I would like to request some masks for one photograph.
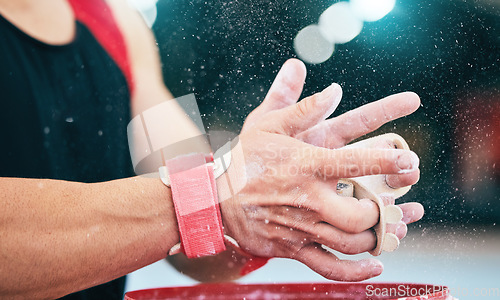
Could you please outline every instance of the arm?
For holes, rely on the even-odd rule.
[[[0,178],[0,206],[2,210],[0,217],[0,294],[10,299],[58,298],[66,294],[110,281],[163,258],[170,248],[179,241],[177,226],[169,189],[164,186],[159,179],[137,177],[103,183],[89,184],[51,180]]]
[[[371,149],[330,149],[315,147],[292,137],[318,123],[335,105],[334,89],[329,88],[321,93],[281,110],[270,112],[263,122],[246,130],[239,137],[240,146],[232,150],[232,162],[226,174],[217,179],[224,231],[231,236],[250,254],[265,257],[284,257],[298,260],[330,280],[359,281],[379,275],[383,268],[379,261],[372,259],[358,261],[341,260],[331,253],[323,251],[321,244],[346,254],[357,254],[374,249],[376,239],[371,229],[378,221],[378,208],[371,200],[337,196],[336,191],[337,179],[376,174],[399,174],[418,169],[418,159],[414,153],[405,150]],[[111,280],[162,258],[179,239],[169,190],[156,178],[135,177],[105,183],[87,184],[48,180],[0,179],[2,193],[0,204],[3,209],[0,215],[0,260],[1,271],[0,292],[13,298],[53,298]]]
[[[370,170],[379,170],[386,174],[396,174],[401,171],[397,164],[398,159],[415,155],[407,151],[376,149],[361,151],[346,150],[339,151],[314,147],[293,138],[300,132],[304,132],[322,120],[335,104],[331,89],[285,109],[267,113],[264,122],[248,129],[240,137],[242,151],[234,154],[233,162],[226,175],[218,179],[217,184],[222,198],[221,209],[226,232],[233,237],[250,253],[261,256],[294,258],[301,261],[329,279],[346,280],[360,280],[379,275],[383,267],[376,260],[344,261],[320,250],[319,243],[349,254],[360,253],[374,248],[375,238],[370,230],[378,220],[378,208],[370,201],[336,197],[335,182],[339,177],[350,177],[349,168],[361,169],[360,175],[368,175]],[[0,185],[2,192],[0,199],[0,294],[9,298],[54,298],[116,278],[162,258],[179,239],[169,190],[156,178],[136,177],[103,183],[86,184],[63,181],[1,178]],[[134,99],[169,98],[165,88],[146,88],[147,81],[139,80]],[[280,171],[304,169],[303,174],[265,172],[259,177],[252,176],[250,170],[260,165]],[[229,178],[233,185],[243,180],[240,190],[234,194],[224,188]],[[276,158],[276,152],[300,155],[290,159]],[[133,104],[136,113],[149,105]],[[409,164],[408,168],[415,169],[417,164]],[[362,169],[367,164],[376,168]],[[339,172],[326,172],[330,167]],[[151,82],[160,83],[153,78]]]
[[[332,149],[341,148],[351,141],[371,132],[388,122],[412,113],[420,106],[419,97],[412,93],[401,93],[383,99],[351,111],[341,116],[320,122],[308,129],[295,135],[298,139],[310,144]],[[306,74],[305,66],[299,60],[291,59],[285,63],[278,74],[263,103],[250,114],[246,120],[242,133],[246,132],[259,123],[264,121],[269,113],[294,105],[300,97]],[[231,249],[217,256],[194,259],[188,259],[182,254],[167,258],[179,271],[199,281],[215,281],[234,280],[240,278],[247,262],[249,257]],[[399,205],[404,215],[404,221],[399,224],[387,226],[387,231],[396,234],[400,240],[406,236],[407,230],[406,225],[417,221],[423,217],[423,207],[417,203],[406,203]],[[418,168],[413,172],[402,174],[387,175],[386,181],[393,189],[415,184],[419,178],[419,172]]]
[[[126,0],[107,0],[112,10],[117,23],[123,34],[131,64],[132,72],[135,83],[135,90],[131,98],[132,118],[155,106],[166,101],[175,101],[172,95],[164,84],[162,74],[160,58],[153,33],[146,25],[139,13],[129,6]],[[191,136],[200,136],[196,140],[178,150],[177,155],[195,152],[211,153],[211,150],[204,136],[202,136],[200,131],[190,118],[186,117],[181,121],[175,121],[167,128],[161,128],[161,130],[171,130],[173,127],[179,135]],[[168,114],[185,117],[185,113],[181,107],[175,102],[172,110]],[[158,170],[159,165],[153,165],[149,171],[154,172]],[[173,119],[166,115],[165,120]]]
[[[136,84],[136,90],[132,98],[132,111],[134,116],[159,103],[173,99],[173,97],[164,84],[161,71],[161,63],[153,34],[145,24],[140,15],[132,9],[122,0],[107,0],[113,9],[114,15],[124,34],[131,59],[134,77]],[[227,268],[228,264],[231,260],[231,254],[192,260],[187,260],[181,255],[170,256],[166,259],[180,271],[202,281],[222,281],[231,280],[238,277],[239,272],[238,268]],[[190,145],[197,149],[182,149],[183,153],[198,152],[210,153],[211,149],[201,135],[199,141]],[[183,125],[173,124],[176,130],[183,129],[187,136],[193,136],[192,132],[198,130],[188,118]],[[171,113],[184,115],[183,109],[178,106],[178,110]],[[152,166],[149,171],[153,172],[156,166]],[[151,160],[158,161],[158,157]]]
[[[66,181],[0,178],[0,273],[0,298],[54,298],[112,280],[165,257],[167,252],[179,239],[169,191],[158,179],[137,177],[98,184],[85,184]],[[134,116],[160,102],[173,99],[161,81],[161,75],[158,58],[151,33],[147,30],[138,16],[123,5],[114,10],[124,30],[129,50],[133,63],[132,67],[136,78],[136,90],[131,101]],[[197,130],[187,122],[186,130]]]

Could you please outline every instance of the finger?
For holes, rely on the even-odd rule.
[[[299,236],[306,236],[308,241],[313,241],[345,254],[357,254],[369,251],[375,248],[376,244],[376,237],[371,229],[363,231],[359,233],[349,233],[342,230],[322,221],[319,214],[311,210],[306,210],[301,208],[281,206],[273,209],[263,211],[259,211],[260,219],[267,224],[273,224],[275,228],[289,228],[290,232],[296,234],[302,234]],[[376,216],[376,207],[372,211]],[[377,219],[372,222],[377,222]]]
[[[326,246],[332,249],[340,252],[344,254],[353,255],[363,253],[372,250],[376,247],[376,237],[373,230],[366,230],[360,233],[348,233],[326,223],[322,222],[317,224],[316,223],[311,233],[313,236],[309,239],[315,242]]]
[[[413,152],[408,150],[394,149],[371,149],[367,148],[347,149],[328,149],[312,146],[308,149],[304,149],[301,154],[304,165],[303,171],[325,178],[350,178],[368,175],[389,174],[404,174],[412,172],[418,168],[419,162],[418,156]]]
[[[332,229],[328,232],[323,231],[328,227],[319,224],[324,223],[348,234],[356,234],[361,233],[375,226],[379,221],[379,209],[377,205],[374,201],[367,199],[358,199],[351,197],[338,196],[328,188],[322,190],[318,188],[314,196],[309,197],[310,200],[299,202],[296,207],[290,206],[286,206],[286,208],[270,209],[262,209],[256,208],[259,216],[257,219],[268,224],[272,223],[299,230],[315,236],[319,235],[326,238],[331,234],[335,234]]]
[[[389,96],[381,100],[370,103],[341,115],[335,118],[324,121],[297,136],[304,142],[314,145],[333,149],[342,147],[346,145],[351,141],[360,137],[377,129],[387,122],[397,119],[410,114],[417,110],[420,105],[420,100],[417,94],[410,92],[405,92]]]
[[[423,218],[424,212],[424,207],[419,203],[414,202],[410,203],[406,203],[398,205],[401,209],[403,212],[403,216],[402,221],[406,224],[410,224],[419,220]]]
[[[276,77],[263,102],[260,106],[262,114],[289,106],[295,103],[299,100],[306,78],[306,68],[304,63],[297,59],[289,59],[284,64]]]
[[[280,257],[289,257],[291,253],[295,253],[299,251],[306,244],[310,243],[310,240],[307,238],[311,235],[299,230],[294,230],[286,225],[282,225],[281,223],[277,223],[270,221],[266,223],[267,232],[265,238],[273,243],[273,256]]]
[[[386,182],[390,187],[395,189],[413,185],[417,183],[419,181],[420,177],[420,171],[418,168],[417,170],[404,174],[399,174],[395,175],[391,174],[386,176]]]
[[[400,222],[396,224],[387,224],[386,227],[386,232],[395,234],[398,238],[400,240],[401,240],[406,236],[407,232],[407,227],[405,223],[404,222]]]
[[[387,175],[385,179],[388,186],[395,189],[413,185],[417,183],[420,177],[420,171],[418,168],[416,171],[408,173],[395,175],[393,174]],[[381,140],[375,147],[379,148],[396,149],[394,143],[390,141]]]
[[[312,127],[330,115],[336,108],[340,102],[342,95],[342,88],[337,84],[332,84],[320,93],[314,95],[304,99],[295,105],[271,112],[266,115],[266,121],[264,121],[261,127],[264,130],[294,137],[299,133]]]
[[[329,198],[326,194],[322,199],[318,199],[319,207],[314,207],[314,203],[312,204],[313,208],[320,216],[323,221],[345,232],[354,234],[362,232],[371,228],[377,224],[379,220],[379,208],[371,199],[358,199],[351,197],[343,197],[330,193]]]
[[[408,173],[400,174],[394,174],[386,175],[385,179],[388,186],[395,189],[413,185],[417,183],[421,174],[418,168],[416,171]],[[380,139],[371,147],[377,148],[394,149],[398,149],[394,142],[390,140]]]
[[[372,259],[366,259],[358,261],[345,260],[341,260],[332,253],[329,252],[324,249],[318,244],[311,244],[301,249],[293,258],[303,263],[313,270],[327,279],[341,281],[361,281],[380,275],[383,270],[383,265],[378,260]]]
[[[263,102],[249,115],[245,122],[245,128],[249,127],[263,118],[264,115],[271,111],[283,108],[291,105],[297,102],[300,98],[303,88],[306,76],[306,68],[303,62],[297,59],[290,59],[286,61],[277,75]]]

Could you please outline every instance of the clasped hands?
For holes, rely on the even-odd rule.
[[[298,102],[305,81],[306,71],[304,64],[298,60],[292,59],[286,62],[278,74],[265,99],[247,118],[237,142],[232,151],[232,162],[225,175],[216,179],[225,234],[235,239],[243,250],[251,255],[261,257],[280,257],[298,260],[325,278],[342,281],[359,281],[380,275],[384,269],[381,262],[373,258],[356,261],[339,259],[335,254],[324,249],[322,245],[345,254],[357,254],[373,250],[378,242],[372,229],[379,221],[379,208],[372,200],[338,196],[336,192],[338,179],[369,175],[386,174],[386,183],[394,189],[415,184],[419,178],[419,160],[416,154],[408,150],[393,149],[391,145],[383,143],[375,148],[355,149],[340,149],[352,141],[377,129],[385,123],[412,113],[420,106],[419,96],[410,92],[396,94],[358,108],[331,119],[327,119],[340,103],[342,91],[339,85],[333,84],[321,92]],[[192,263],[181,260],[173,264],[194,278],[209,282],[221,274],[220,267],[227,264],[232,269],[225,278],[237,278],[242,275],[237,270],[245,265],[246,258],[232,250],[219,257],[200,259],[202,267],[186,268]],[[395,234],[401,240],[407,233],[406,225],[422,218],[424,211],[419,203],[399,204],[404,216],[400,224],[387,225],[387,231]],[[386,195],[383,199],[386,205],[394,204],[394,198]]]
[[[225,232],[236,240],[245,251],[253,255],[265,257],[282,257],[296,259],[328,279],[347,281],[360,281],[379,275],[384,268],[377,259],[351,260],[342,260],[320,246],[324,245],[345,254],[356,254],[372,250],[376,244],[376,238],[371,228],[379,221],[377,205],[372,200],[341,197],[335,193],[338,179],[367,175],[386,174],[387,185],[397,188],[415,184],[419,180],[418,157],[411,151],[384,148],[362,149],[339,149],[351,141],[375,130],[387,122],[412,113],[421,105],[417,94],[409,92],[396,94],[327,120],[339,104],[342,96],[342,89],[335,83],[321,92],[298,102],[304,84],[306,72],[305,67],[300,61],[292,59],[286,62],[277,76],[263,103],[248,116],[239,139],[241,151],[233,151],[233,162],[226,177],[221,177],[220,182],[230,178],[232,190],[228,191],[227,182],[218,183]],[[404,216],[401,223],[389,226],[388,230],[402,239],[407,233],[406,225],[419,220],[423,215],[423,207],[417,203],[400,204]],[[395,200],[385,197],[388,205]]]

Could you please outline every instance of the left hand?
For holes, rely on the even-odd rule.
[[[420,100],[416,94],[407,92],[390,96],[386,98],[369,104],[348,112],[338,117],[321,121],[315,126],[296,135],[295,138],[313,145],[333,149],[343,147],[351,141],[372,131],[390,121],[412,113],[420,106]],[[262,104],[253,111],[247,118],[242,130],[244,132],[258,123],[268,112],[285,108],[296,103],[300,97],[306,76],[306,70],[304,64],[298,60],[292,59],[286,62],[281,69]],[[233,280],[239,278],[247,267],[248,257],[235,250],[230,249],[225,252],[214,257],[206,257],[190,260],[181,255],[168,258],[174,266],[191,277],[204,282],[228,280]],[[399,204],[404,214],[403,221],[399,224],[387,226],[387,231],[394,233],[401,239],[405,237],[407,232],[406,224],[418,221],[423,215],[423,207],[418,203]],[[392,188],[397,188],[415,184],[419,178],[419,169],[411,173],[396,175],[388,175],[386,181]],[[394,198],[383,198],[386,204],[394,204]],[[336,131],[339,127],[343,131]]]
[[[297,139],[316,146],[335,149],[345,146],[352,141],[379,128],[386,123],[413,113],[420,107],[420,101],[419,96],[412,92],[404,92],[389,96],[385,98],[360,107],[333,118],[321,121],[315,126],[295,136]],[[289,59],[281,69],[262,103],[248,116],[243,127],[242,132],[255,125],[271,111],[282,109],[294,104],[300,99],[306,76],[306,66],[298,59]],[[398,205],[403,210],[403,223],[388,226],[388,232],[395,233],[399,239],[403,239],[407,233],[406,225],[418,221],[423,217],[424,209],[420,203],[406,203]],[[418,182],[420,175],[420,170],[418,169],[413,172],[386,176],[386,183],[393,188],[399,188],[412,185]],[[394,204],[395,199],[385,198],[384,202]],[[386,148],[391,146],[382,144],[379,148]]]

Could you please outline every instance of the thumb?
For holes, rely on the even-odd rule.
[[[306,68],[303,62],[297,59],[289,59],[284,64],[275,79],[264,100],[246,119],[244,127],[250,127],[261,120],[265,114],[271,111],[280,109],[292,105],[298,101],[302,92],[306,76]]]
[[[284,134],[294,137],[296,135],[314,126],[328,117],[337,107],[340,102],[342,95],[342,89],[338,84],[334,83],[321,92],[304,99],[294,105],[269,113],[266,117],[266,121],[262,123],[261,129],[272,132]]]

